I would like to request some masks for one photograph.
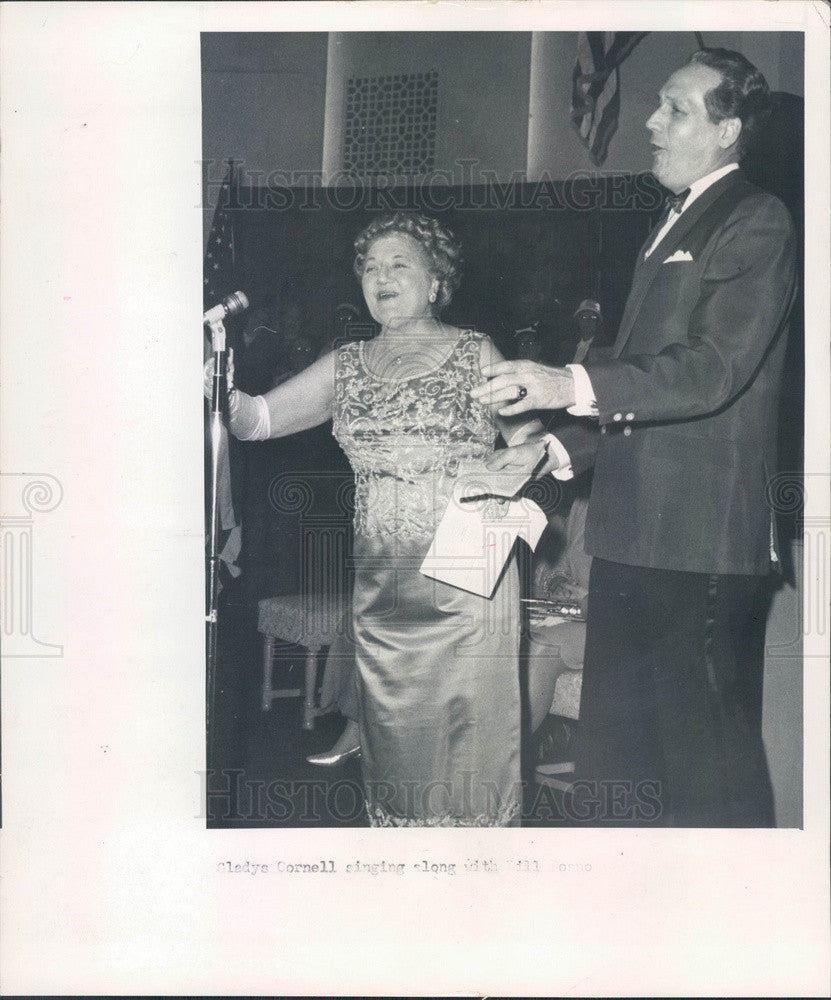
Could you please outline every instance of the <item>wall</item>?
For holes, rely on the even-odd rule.
[[[219,190],[230,157],[238,164],[243,185],[246,181],[243,171],[267,176],[275,170],[287,175],[320,170],[322,159],[328,37],[327,33],[247,33],[215,32],[202,34],[202,101],[203,251],[206,247]]]
[[[528,172],[529,179],[536,181],[545,170],[553,178],[564,178],[576,171],[597,170],[571,123],[568,112],[572,86],[571,78],[577,51],[577,33],[535,33],[532,54]],[[655,108],[657,92],[666,80],[698,47],[694,32],[649,32],[623,64],[620,71],[621,105],[618,129],[601,172],[639,172],[650,169],[651,160],[645,123]],[[730,48],[741,52],[764,73],[772,90],[783,90],[799,96],[804,95],[802,34],[796,33],[730,33],[706,32],[703,39],[707,46]]]
[[[213,177],[224,174],[224,164],[230,156],[252,171],[320,171],[322,157],[328,35],[324,33],[203,33],[202,38],[202,71],[203,158],[211,167]]]
[[[324,172],[330,176],[340,170],[346,82],[352,76],[373,76],[437,70],[439,78],[439,101],[437,131],[436,170],[452,172],[458,159],[477,160],[479,170],[492,170],[500,181],[524,172],[526,166],[531,38],[530,33],[334,33],[330,36],[324,153]]]
[[[458,159],[475,159],[501,181],[526,172],[533,181],[545,170],[556,179],[593,166],[568,117],[576,44],[575,32],[544,32],[530,33],[393,33],[207,33],[203,35],[203,158],[214,165],[212,177],[222,176],[225,161],[231,156],[255,172],[339,170],[346,81],[351,75],[379,75],[437,69],[440,75],[440,94],[437,169],[451,170]],[[657,89],[697,46],[691,32],[648,33],[621,68],[621,111],[618,131],[613,139],[603,172],[648,170],[649,158],[644,123],[654,107]],[[705,44],[739,49],[761,68],[773,89],[803,96],[802,37],[799,33],[707,33]]]

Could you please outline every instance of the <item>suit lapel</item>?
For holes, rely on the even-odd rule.
[[[613,358],[618,358],[626,345],[640,307],[646,294],[664,262],[688,236],[705,213],[743,174],[739,171],[732,171],[711,185],[681,216],[655,247],[649,257],[644,260],[644,255],[654,237],[654,229],[639,253],[631,289],[613,348]]]

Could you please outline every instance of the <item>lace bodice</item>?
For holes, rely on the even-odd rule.
[[[430,538],[445,509],[461,466],[479,463],[492,452],[497,430],[489,409],[469,397],[469,389],[479,381],[479,351],[484,335],[470,330],[463,331],[445,361],[429,373],[400,379],[377,376],[365,362],[363,341],[342,346],[337,355],[333,433],[352,464],[356,479],[355,534],[377,538],[388,536],[406,540]]]

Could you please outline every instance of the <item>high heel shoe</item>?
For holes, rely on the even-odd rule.
[[[360,757],[362,748],[358,745],[350,748],[346,751],[334,753],[330,752],[307,756],[306,759],[310,764],[327,767],[333,767],[341,764],[351,759]]]

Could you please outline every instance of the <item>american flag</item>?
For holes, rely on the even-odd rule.
[[[233,162],[230,160],[227,173],[220,190],[205,253],[203,272],[203,307],[207,310],[235,290],[235,246],[233,222],[230,209],[232,192],[235,185],[235,170]]]
[[[647,32],[579,32],[578,37],[578,52],[573,74],[573,84],[571,108],[571,119],[594,163],[599,166],[605,161],[610,141],[617,128],[620,104],[619,83],[619,67]]]
[[[236,289],[235,246],[233,222],[230,209],[232,192],[235,182],[235,170],[232,160],[220,190],[207,244],[203,266],[203,308],[207,310]],[[231,463],[227,428],[223,427],[218,458],[218,498],[220,529],[220,565],[234,578],[242,572],[236,562],[241,549],[241,524],[234,510],[231,482]],[[205,341],[205,357],[210,356],[211,342]]]

